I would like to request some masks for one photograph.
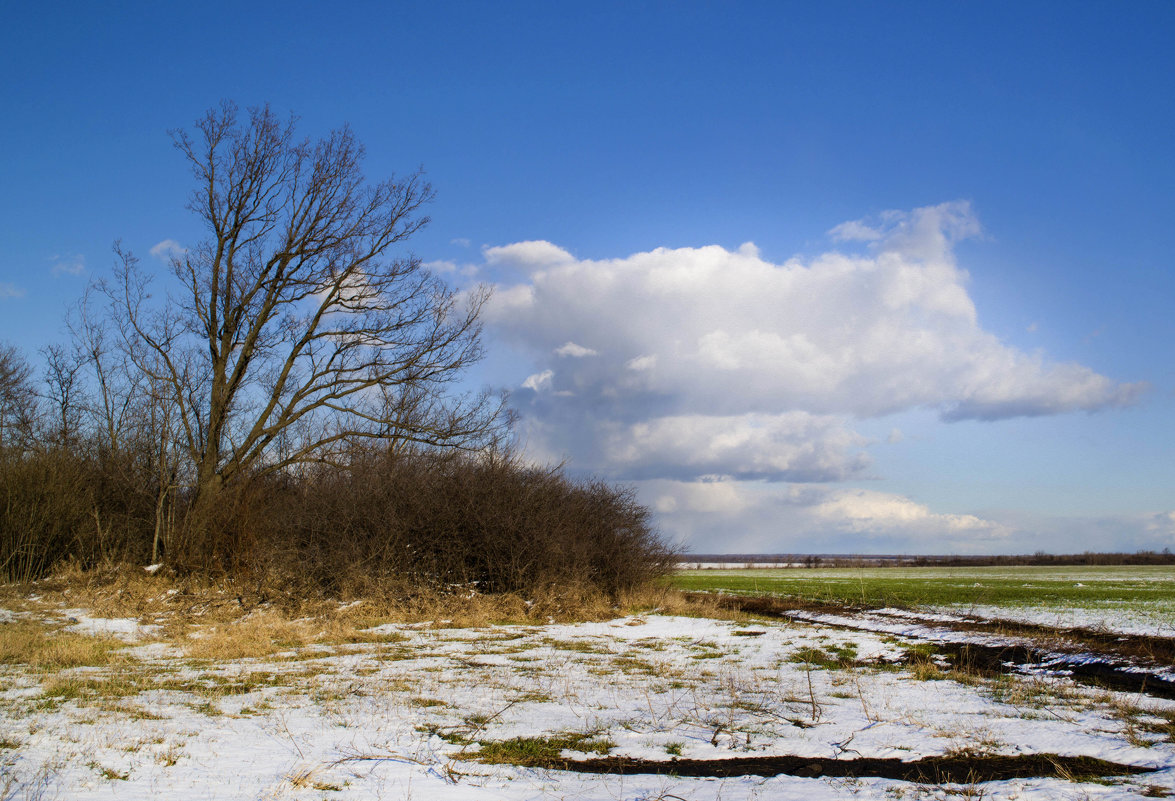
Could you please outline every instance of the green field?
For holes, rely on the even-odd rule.
[[[673,585],[689,591],[717,591],[740,594],[781,596],[870,606],[937,607],[989,606],[1014,608],[1089,609],[1109,610],[1117,608],[1144,613],[1175,614],[1175,566],[1075,566],[1061,567],[1011,566],[962,568],[942,567],[832,568],[828,569],[700,569],[680,570],[672,578]]]

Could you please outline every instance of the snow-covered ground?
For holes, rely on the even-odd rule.
[[[1175,611],[1170,604],[1141,605],[1136,603],[1102,601],[1096,606],[1081,608],[1039,605],[1018,607],[987,605],[964,605],[937,608],[937,611],[995,620],[1005,620],[1061,628],[1084,628],[1122,634],[1175,637]]]
[[[304,647],[271,656],[212,664],[189,659],[176,644],[156,642],[129,648],[127,663],[44,674],[18,665],[0,666],[0,797],[7,799],[600,799],[867,799],[977,797],[975,787],[927,787],[893,780],[779,777],[699,778],[589,775],[473,761],[482,743],[567,734],[615,755],[657,759],[790,754],[824,758],[897,757],[906,760],[949,753],[1045,753],[1081,755],[1162,769],[1156,773],[1093,784],[1034,778],[987,783],[980,788],[989,799],[1122,798],[1175,791],[1175,745],[1146,729],[1154,711],[1175,715],[1175,703],[1076,688],[1062,679],[1010,678],[999,682],[920,680],[904,669],[819,667],[819,654],[883,663],[902,655],[906,642],[886,633],[845,631],[804,623],[746,624],[686,617],[650,616],[574,625],[506,626],[466,629],[389,625],[369,633],[386,635],[386,642]],[[99,621],[69,609],[77,627],[122,636],[150,635],[128,621]]]

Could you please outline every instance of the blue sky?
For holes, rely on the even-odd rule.
[[[425,168],[439,195],[412,250],[460,283],[487,282],[499,288],[486,322],[491,355],[470,380],[512,390],[531,453],[636,485],[667,535],[699,551],[1057,551],[1159,548],[1175,545],[1175,371],[1172,360],[1175,232],[1175,49],[1168,43],[1175,7],[1166,3],[438,3],[8,4],[0,15],[0,338],[30,352],[64,338],[60,319],[89,281],[108,272],[116,238],[145,259],[159,241],[195,242],[202,234],[183,207],[191,183],[167,136],[224,98],[296,112],[308,136],[348,123],[367,146],[370,177]]]

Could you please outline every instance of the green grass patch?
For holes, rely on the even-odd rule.
[[[587,640],[566,640],[548,637],[543,639],[543,644],[555,650],[577,653],[606,654],[612,653],[606,644]]]
[[[997,567],[955,568],[951,567],[879,568],[680,570],[670,579],[673,585],[683,590],[791,597],[808,601],[871,606],[983,606],[1079,608],[1107,608],[1146,611],[1175,612],[1175,568],[1168,566],[1005,566]]]
[[[483,741],[475,758],[489,764],[509,764],[521,766],[539,766],[548,765],[561,759],[563,750],[605,755],[615,746],[615,742],[592,733],[565,733],[546,737],[519,737],[503,741]]]
[[[805,665],[813,668],[832,669],[845,669],[857,666],[857,652],[855,644],[848,644],[830,646],[826,648],[814,647],[802,647],[788,657],[788,661]]]
[[[76,701],[95,699],[124,698],[136,695],[144,689],[143,685],[136,677],[127,675],[105,677],[85,677],[69,676],[52,678],[42,687],[42,698],[63,701],[69,700]]]
[[[188,705],[196,712],[209,717],[215,717],[223,714],[222,710],[216,704],[211,701],[206,701]]]
[[[113,768],[104,766],[94,760],[86,764],[108,781],[125,781],[129,779],[130,775],[130,771],[120,772]]]
[[[1140,726],[1145,732],[1160,735],[1160,742],[1175,743],[1175,710],[1154,709],[1150,711],[1149,715],[1138,722]]]
[[[437,737],[450,744],[462,746],[466,746],[472,742],[470,738],[466,733],[450,728],[443,728],[433,724],[416,726],[416,731]]]
[[[604,669],[604,675],[612,673],[615,669],[627,674],[658,676],[662,671],[659,666],[641,658],[625,655],[613,659],[609,667]]]
[[[450,705],[447,702],[439,699],[427,697],[419,697],[411,699],[411,703],[415,706],[422,708],[442,707]]]

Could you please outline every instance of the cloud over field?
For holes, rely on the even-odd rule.
[[[1003,522],[974,515],[938,513],[902,495],[866,489],[832,487],[807,484],[774,485],[764,482],[655,480],[639,484],[642,494],[658,515],[664,527],[694,545],[700,552],[813,552],[920,553],[953,551],[971,553],[1007,552],[1015,529]]]
[[[533,370],[516,378],[516,400],[528,449],[542,458],[570,458],[576,466],[624,479],[687,481],[715,477],[776,482],[830,482],[865,476],[870,464],[867,440],[853,431],[853,422],[915,409],[933,409],[943,421],[986,420],[1097,410],[1131,404],[1144,386],[1119,383],[1080,364],[1056,361],[1012,347],[981,327],[953,248],[959,241],[980,234],[980,225],[966,202],[955,202],[840,224],[828,232],[836,247],[816,257],[770,262],[750,242],[740,247],[661,248],[614,259],[582,260],[549,241],[528,241],[484,250],[485,262],[501,279],[485,319],[496,335],[531,357]],[[811,513],[871,531],[884,530],[892,518],[908,527],[958,531],[975,523],[966,516],[921,515],[905,502],[860,495],[827,500]]]

